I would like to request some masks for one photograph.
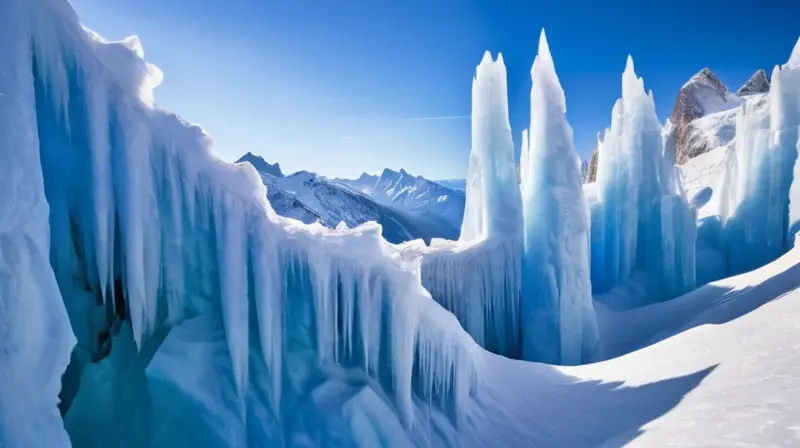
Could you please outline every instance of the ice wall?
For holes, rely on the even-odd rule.
[[[775,67],[772,74],[773,83],[768,94],[769,108],[755,107],[757,99],[751,100],[742,106],[737,115],[735,147],[723,191],[722,213],[725,220],[724,235],[729,274],[736,274],[756,268],[776,258],[785,252],[793,242],[793,234],[797,229],[798,214],[791,200],[798,188],[791,186],[797,170],[795,166],[798,152],[798,127],[800,123],[800,64],[797,60],[800,47],[798,43],[786,65]]]
[[[791,153],[791,146],[794,140],[796,154],[800,154],[800,138],[798,134],[800,126],[800,39],[798,39],[788,62],[784,66],[773,71],[773,79],[778,79],[779,85],[774,95],[781,95],[777,105],[773,106],[781,117],[779,126],[781,130],[780,140],[782,145],[786,145],[786,151]],[[793,182],[790,188],[789,203],[790,210],[788,243],[792,244],[795,240],[794,236],[800,228],[800,164],[796,159],[792,175]]]
[[[31,51],[29,47],[31,23],[27,4],[12,0],[0,6],[0,121],[0,204],[0,446],[66,446],[69,442],[57,407],[61,375],[69,360],[71,349],[75,342],[53,272],[48,261],[50,246],[48,215],[49,209],[45,197],[37,138]]]
[[[524,133],[520,171],[524,222],[521,294],[520,300],[523,359],[558,364],[578,364],[591,360],[597,345],[598,337],[591,292],[589,257],[589,220],[587,204],[583,194],[580,170],[574,145],[572,130],[566,119],[566,104],[563,90],[557,76],[544,31],[541,32],[537,56],[532,67],[531,111],[530,134]],[[529,147],[524,146],[530,137]]]
[[[436,445],[442,425],[458,425],[468,410],[478,373],[473,354],[477,348],[452,315],[434,303],[419,282],[418,260],[402,261],[399,252],[380,237],[380,226],[369,223],[352,230],[306,226],[278,217],[268,205],[263,184],[249,164],[225,165],[210,154],[211,139],[199,128],[152,107],[152,89],[160,79],[160,71],[144,62],[137,38],[111,44],[81,29],[73,10],[63,0],[9,0],[0,14],[0,55],[6,68],[0,71],[0,111],[5,160],[0,172],[17,181],[0,190],[0,247],[5,274],[0,274],[4,358],[0,386],[0,436],[5,446],[65,446],[67,442],[57,407],[59,379],[77,339],[62,390],[64,421],[74,443],[83,446],[182,446],[192,443],[181,430],[187,419],[210,446],[327,445],[374,439],[405,444],[396,431],[400,428],[409,444]],[[382,416],[364,424],[363,412]],[[446,419],[431,419],[434,411]]]
[[[598,188],[598,201],[592,207],[592,285],[595,292],[603,293],[631,279],[635,274],[647,284],[647,302],[674,297],[693,288],[695,283],[694,247],[695,241],[695,212],[687,202],[674,171],[673,150],[665,149],[652,95],[645,92],[643,80],[635,74],[632,60],[629,56],[622,78],[622,97],[616,103],[612,111],[612,122],[599,145]],[[625,306],[635,306],[643,303],[632,303]]]
[[[411,259],[422,256],[421,282],[436,301],[456,316],[463,327],[479,345],[493,352],[513,357],[520,357],[519,300],[522,218],[521,204],[508,111],[506,71],[501,54],[495,62],[487,51],[476,70],[472,91],[472,144],[467,181],[466,208],[459,242],[433,239],[430,248],[418,241],[403,245],[404,256]]]

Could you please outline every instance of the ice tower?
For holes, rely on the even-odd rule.
[[[460,239],[464,241],[473,241],[481,238],[498,239],[514,239],[519,237],[521,219],[520,204],[520,197],[517,186],[516,167],[508,110],[506,70],[501,53],[494,62],[488,50],[477,68],[472,88],[472,146],[466,183],[467,187],[467,201]]]
[[[674,171],[673,151],[665,150],[661,126],[657,119],[652,93],[645,92],[643,80],[635,75],[633,61],[629,56],[622,78],[622,96],[613,107],[611,125],[599,143],[598,200],[592,207],[592,286],[595,293],[609,292],[614,286],[634,280],[644,285],[647,296],[636,298],[633,303],[618,304],[627,307],[677,296],[693,288],[695,284],[694,248],[695,242],[695,212],[688,204]]]
[[[544,31],[542,31],[537,56],[532,66],[531,119],[529,131],[524,134],[520,169],[524,226],[524,251],[522,261],[522,286],[520,299],[523,359],[560,364],[577,364],[591,360],[598,338],[591,292],[589,258],[589,215],[581,184],[581,175],[574,146],[572,130],[566,119],[566,106],[564,93],[557,76]]]

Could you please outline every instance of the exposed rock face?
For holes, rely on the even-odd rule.
[[[737,95],[741,97],[751,95],[768,92],[770,88],[770,82],[765,71],[762,69],[758,69],[744,85],[737,90]]]
[[[707,115],[734,108],[741,104],[739,97],[731,93],[725,85],[708,68],[704,68],[694,75],[680,90],[670,119],[673,125],[672,131],[676,146],[676,162],[681,165],[691,158],[714,149],[703,139],[692,139],[692,121]]]
[[[596,181],[598,164],[599,158],[599,152],[597,146],[592,153],[591,157],[589,161],[586,174],[585,183],[593,183]]]

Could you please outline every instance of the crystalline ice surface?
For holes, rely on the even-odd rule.
[[[524,134],[520,169],[524,226],[524,251],[522,261],[521,299],[522,359],[552,363],[575,364],[590,360],[596,347],[598,338],[591,293],[589,257],[589,222],[588,210],[581,183],[581,175],[574,146],[572,130],[567,122],[565,97],[557,76],[545,35],[542,30],[538,54],[532,66],[531,117],[529,133]]]
[[[694,245],[695,241],[695,211],[687,202],[674,167],[674,154],[669,141],[665,144],[656,114],[652,93],[645,92],[643,80],[635,75],[632,59],[629,57],[622,79],[622,96],[613,107],[611,128],[607,129],[599,147],[598,186],[598,201],[592,205],[592,286],[595,292],[602,293],[631,279],[635,273],[642,273],[648,288],[647,300],[651,301],[674,297],[695,287]],[[623,306],[642,305],[635,303]]]

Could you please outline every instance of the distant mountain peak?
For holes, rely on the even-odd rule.
[[[762,93],[767,93],[770,89],[770,81],[766,73],[763,69],[760,69],[755,72],[743,86],[739,88],[736,92],[740,97]]]
[[[686,88],[696,84],[704,84],[721,91],[728,91],[727,87],[724,84],[708,67],[704,67],[689,79],[682,88]]]
[[[670,120],[672,124],[670,131],[675,143],[676,163],[682,164],[692,157],[706,152],[711,149],[705,142],[690,143],[690,135],[693,121],[711,114],[735,108],[741,104],[741,99],[730,91],[725,85],[707,66],[694,75],[683,85],[678,93]]]
[[[281,170],[279,163],[271,164],[266,161],[263,157],[256,155],[251,152],[248,152],[235,162],[237,163],[249,162],[259,173],[266,173],[278,177],[285,177]]]
[[[362,172],[362,173],[357,180],[357,181],[362,182],[366,181],[373,180],[377,181],[378,177],[379,176],[369,174],[365,172]]]

